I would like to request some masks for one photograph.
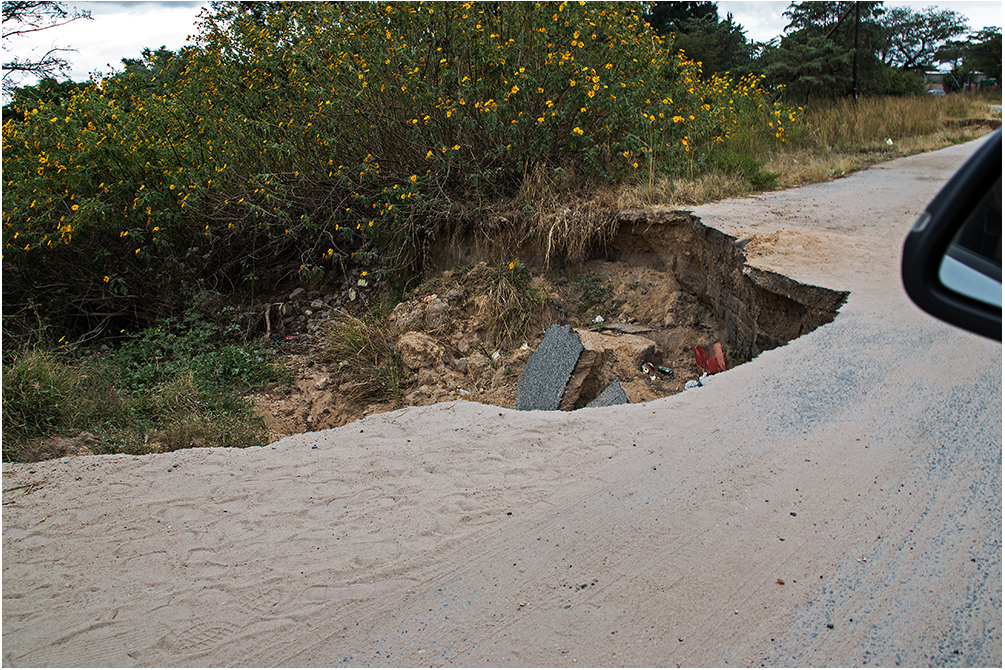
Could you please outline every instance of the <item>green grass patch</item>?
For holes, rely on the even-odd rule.
[[[249,446],[265,442],[269,438],[261,419],[253,415],[243,393],[288,379],[288,374],[273,362],[270,348],[227,338],[213,323],[191,311],[182,320],[168,319],[126,341],[115,352],[81,357],[81,352],[59,351],[38,346],[8,355],[3,365],[3,460],[15,461],[55,455],[38,445],[48,438],[73,436],[84,431],[92,435],[90,450],[97,453],[146,453],[198,446]]]

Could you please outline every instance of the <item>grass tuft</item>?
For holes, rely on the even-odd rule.
[[[339,394],[351,402],[380,401],[391,401],[395,407],[400,406],[404,388],[408,385],[409,377],[395,349],[398,332],[388,327],[387,317],[389,310],[386,306],[377,306],[361,318],[341,310],[336,316],[334,325],[330,327],[325,335],[321,360],[337,365]]]

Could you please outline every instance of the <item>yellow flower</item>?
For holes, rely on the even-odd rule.
[[[73,211],[77,211],[79,208],[80,207],[76,204],[74,204],[71,206],[71,210]]]
[[[414,174],[410,177],[410,181],[414,184],[417,180],[417,175],[414,175]]]
[[[110,277],[106,275],[106,276],[103,277],[103,281],[106,283],[108,283],[110,281]]]
[[[573,132],[579,135],[583,135],[584,133],[584,131],[578,126],[573,129]]]

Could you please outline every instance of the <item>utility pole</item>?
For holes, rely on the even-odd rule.
[[[854,49],[853,54],[853,102],[857,105],[859,92],[858,77],[859,32],[860,20],[859,2],[853,2],[855,9]]]

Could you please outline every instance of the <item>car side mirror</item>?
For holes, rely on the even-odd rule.
[[[1002,131],[999,127],[945,185],[920,216],[905,240],[902,258],[902,278],[906,292],[919,307],[936,317],[970,331],[1001,341],[1002,329],[1002,201]]]

